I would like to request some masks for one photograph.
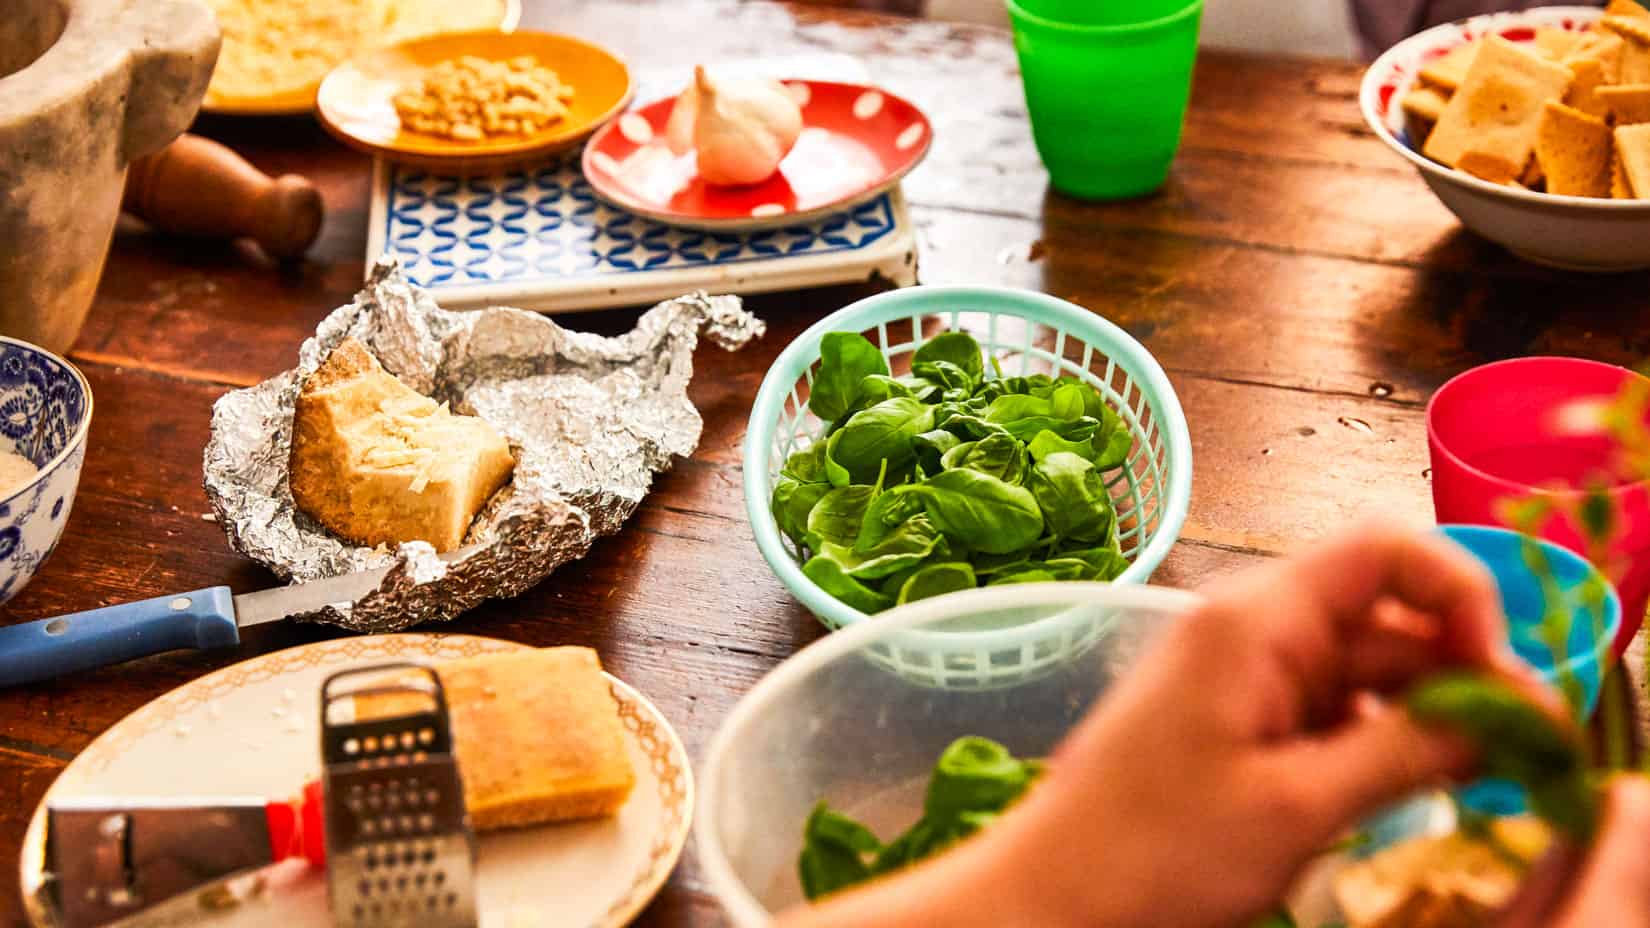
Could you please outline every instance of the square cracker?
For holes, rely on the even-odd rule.
[[[1581,32],[1551,27],[1541,27],[1536,30],[1534,43],[1538,50],[1554,60],[1561,60],[1578,46],[1586,34]]]
[[[1650,123],[1650,84],[1624,84],[1598,88],[1597,96],[1607,107],[1616,126]]]
[[[1405,126],[1412,145],[1422,146],[1448,103],[1448,97],[1436,88],[1429,86],[1416,85],[1399,101],[1405,117]]]
[[[1609,105],[1598,93],[1604,83],[1602,62],[1595,58],[1583,58],[1568,63],[1574,77],[1565,99],[1566,104],[1590,115],[1603,119],[1608,117],[1610,110]]]
[[[1592,59],[1600,62],[1601,72],[1601,83],[1606,85],[1619,83],[1623,52],[1627,42],[1620,36],[1610,31],[1593,32],[1564,59],[1565,63],[1573,66],[1580,61]]]
[[[1628,188],[1618,150],[1611,154],[1611,197],[1617,199],[1633,199],[1633,192]]]
[[[1456,164],[1457,169],[1494,184],[1511,185],[1519,181],[1522,171],[1520,166],[1507,160],[1498,154],[1469,150],[1461,155]]]
[[[1634,198],[1650,198],[1650,123],[1619,127],[1615,130],[1616,152],[1619,157],[1626,188]]]
[[[1650,20],[1636,17],[1607,15],[1600,22],[1603,27],[1627,40],[1621,52],[1622,58],[1621,66],[1617,77],[1617,82],[1629,84],[1640,83],[1650,83]]]
[[[1532,154],[1545,103],[1562,100],[1573,78],[1570,68],[1496,37],[1491,37],[1480,48],[1462,84],[1449,103],[1422,150],[1429,157],[1453,168],[1468,150],[1493,155],[1514,166],[1515,177]]]
[[[1419,80],[1423,83],[1440,89],[1447,93],[1453,93],[1465,77],[1483,40],[1477,40],[1454,48],[1425,65],[1418,74]]]
[[[1548,103],[1545,107],[1537,138],[1536,155],[1547,181],[1547,192],[1558,195],[1596,197],[1610,197],[1610,168],[1613,151],[1611,130],[1603,120],[1559,103]]]
[[[1633,0],[1610,0],[1604,11],[1606,15],[1650,18],[1650,10]]]

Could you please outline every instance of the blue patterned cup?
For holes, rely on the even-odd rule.
[[[12,452],[29,460],[37,470],[32,478],[12,488],[0,487],[0,603],[4,603],[23,589],[56,547],[69,516],[80,477],[93,405],[90,387],[83,375],[63,358],[30,343],[0,335],[0,451]]]

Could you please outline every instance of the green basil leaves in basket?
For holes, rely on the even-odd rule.
[[[774,486],[770,507],[780,530],[806,553],[803,573],[838,600],[866,612],[974,586],[1054,580],[1113,580],[1127,565],[1119,550],[1117,519],[1104,473],[1125,465],[1133,437],[1118,413],[1092,384],[1071,377],[1005,376],[966,332],[947,332],[925,342],[912,354],[910,375],[893,376],[879,348],[857,332],[825,334],[808,408],[828,425],[824,437],[788,458]]]
[[[799,872],[805,896],[812,900],[919,861],[986,826],[1023,794],[1044,768],[1039,761],[1015,759],[1004,746],[985,738],[965,735],[948,746],[938,760],[929,783],[921,818],[899,837],[885,845],[866,826],[831,808],[824,800],[817,804],[805,825]]]

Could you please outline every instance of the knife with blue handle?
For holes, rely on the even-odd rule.
[[[239,629],[296,615],[312,613],[329,604],[351,603],[377,588],[389,568],[379,568],[301,584],[238,595],[221,586],[106,607],[0,628],[0,687],[34,682],[173,650],[231,647],[239,643]]]

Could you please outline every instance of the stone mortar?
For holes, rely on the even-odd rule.
[[[132,159],[154,152],[174,139],[193,120],[219,51],[219,33],[211,12],[198,0],[2,0],[6,10],[0,17],[0,333],[33,342],[61,355],[75,342],[93,298],[118,214],[127,166]]]

